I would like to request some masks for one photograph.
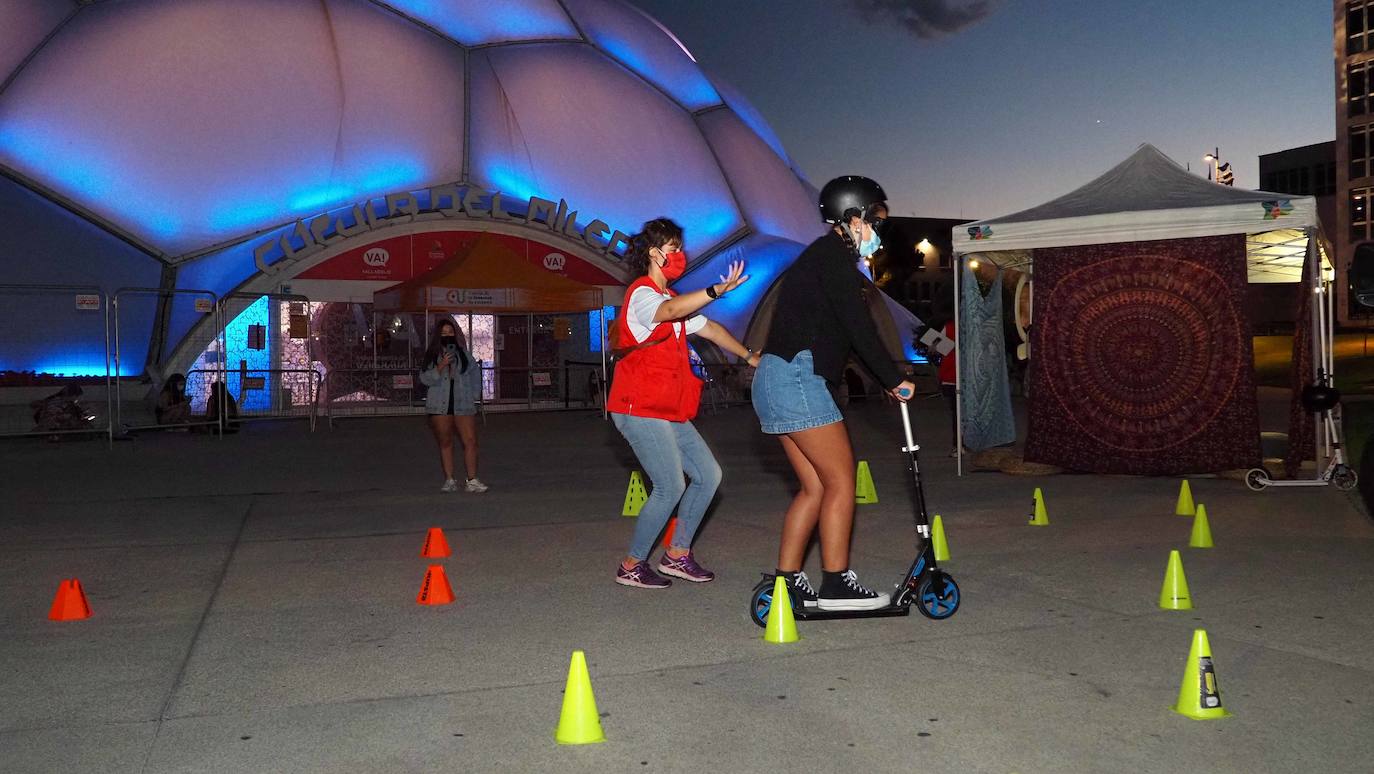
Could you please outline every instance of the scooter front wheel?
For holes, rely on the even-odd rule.
[[[919,611],[928,618],[935,620],[941,620],[951,617],[958,609],[960,601],[959,589],[953,578],[945,573],[937,571],[929,574],[921,582],[916,593],[916,605]]]
[[[1332,483],[1339,489],[1343,491],[1349,491],[1355,488],[1358,483],[1358,474],[1350,467],[1342,464],[1337,466],[1334,470],[1332,476]]]

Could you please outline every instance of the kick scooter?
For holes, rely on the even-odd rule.
[[[816,607],[803,607],[794,592],[790,598],[794,619],[803,620],[895,616],[907,616],[914,601],[920,613],[931,619],[940,620],[948,618],[957,611],[960,601],[959,589],[953,578],[937,566],[918,463],[918,447],[914,440],[907,402],[900,403],[906,444],[902,449],[908,456],[909,469],[914,479],[913,500],[913,519],[922,544],[919,552],[906,573],[902,582],[897,584],[889,605],[880,609],[857,611],[824,611]],[[765,627],[771,606],[775,575],[764,572],[764,578],[754,587],[750,602],[750,617],[759,627]]]

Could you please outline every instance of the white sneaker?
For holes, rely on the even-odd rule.
[[[875,592],[858,583],[853,570],[847,570],[842,576],[842,587],[828,596],[824,584],[816,606],[822,611],[855,611],[874,610],[889,606],[891,596],[886,592]]]
[[[440,491],[446,493],[456,492],[458,488],[458,484],[455,479],[449,478],[443,484]]]
[[[489,487],[483,483],[479,478],[470,478],[466,480],[465,491],[469,493],[483,493],[487,491]]]

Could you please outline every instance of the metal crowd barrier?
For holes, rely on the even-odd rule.
[[[191,289],[133,288],[120,288],[112,298],[110,303],[114,334],[113,359],[115,373],[120,373],[121,360],[124,355],[121,345],[121,310],[139,302],[154,304],[154,315],[168,318],[211,315],[211,325],[204,327],[198,351],[204,351],[211,343],[218,342],[220,354],[224,351],[224,322],[221,316],[218,296],[211,291]],[[214,425],[222,428],[222,417],[207,417],[197,421],[171,424],[160,422],[156,416],[155,407],[157,393],[151,389],[140,402],[125,402],[121,390],[115,390],[114,411],[115,432],[123,433],[135,430]],[[162,361],[162,355],[172,344],[168,342],[154,340],[149,342],[149,347],[159,351],[149,353],[154,361]],[[144,364],[140,362],[135,370],[142,372]],[[186,326],[188,330],[196,329],[194,323]],[[187,389],[191,389],[192,385],[188,377]]]
[[[41,355],[52,363],[44,369],[65,375],[45,379],[38,373],[7,372],[0,385],[0,436],[29,436],[102,435],[110,440],[113,426],[112,404],[117,384],[112,375],[110,353],[110,320],[108,299],[98,286],[49,284],[0,284],[0,368],[9,357],[33,358]],[[67,411],[47,417],[59,423],[48,429],[38,429],[42,403],[70,383],[81,388],[83,393]]]
[[[238,369],[223,371],[216,369],[193,369],[186,374],[188,392],[194,393],[193,406],[199,404],[202,408],[203,424],[212,424],[287,419],[307,419],[312,432],[316,427],[324,379],[318,371],[311,369]],[[215,418],[204,413],[210,390],[222,374],[225,378],[225,388],[234,399],[236,411],[232,416],[222,407]],[[264,395],[266,406],[253,406],[260,401],[249,400],[249,392]]]

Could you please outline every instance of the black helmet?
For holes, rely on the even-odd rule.
[[[869,217],[869,208],[873,205],[885,202],[887,198],[885,192],[879,184],[868,178],[857,176],[844,176],[832,180],[826,184],[820,192],[819,203],[820,212],[823,220],[828,223],[837,223],[845,221],[854,216]]]

